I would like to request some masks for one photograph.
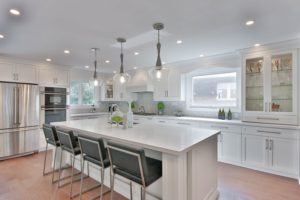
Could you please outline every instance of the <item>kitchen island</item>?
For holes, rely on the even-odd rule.
[[[217,199],[218,195],[217,186],[217,136],[220,131],[187,126],[149,123],[150,124],[137,124],[132,128],[124,129],[120,126],[112,125],[107,122],[107,119],[97,118],[99,119],[91,119],[52,123],[53,125],[63,127],[74,130],[75,135],[79,133],[98,137],[140,147],[145,148],[147,156],[151,156],[157,159],[161,159],[163,166],[163,177],[158,181],[148,188],[148,192],[165,200],[190,200],[213,199]],[[116,185],[115,190],[125,196],[129,198],[129,191],[128,186],[120,181]],[[139,199],[139,189],[136,185],[134,192],[134,199]],[[109,169],[105,176],[105,185],[109,186]],[[96,179],[100,179],[96,171],[90,175]],[[147,199],[155,199],[151,195],[147,195]]]

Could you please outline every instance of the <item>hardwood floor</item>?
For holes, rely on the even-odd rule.
[[[58,189],[56,184],[51,184],[51,175],[46,176],[42,176],[43,161],[44,153],[40,153],[31,156],[23,157],[0,162],[0,200],[69,200],[69,185]],[[259,172],[256,171],[220,163],[218,172],[219,176],[219,182],[220,200],[300,200],[300,187],[296,180]],[[84,195],[82,199],[89,199],[99,193],[100,188]],[[127,200],[124,197],[116,193],[115,196],[115,200]],[[79,182],[75,182],[74,189],[75,192],[79,191]],[[95,183],[92,179],[86,181],[87,185]],[[108,194],[104,196],[104,200],[110,200],[110,195]]]

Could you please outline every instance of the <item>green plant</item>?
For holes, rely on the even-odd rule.
[[[135,109],[136,105],[136,103],[135,102],[131,102],[131,109]]]
[[[165,108],[165,104],[162,102],[158,102],[157,105],[158,110],[163,110]]]

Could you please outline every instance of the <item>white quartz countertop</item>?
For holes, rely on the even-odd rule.
[[[60,126],[74,130],[75,134],[77,131],[84,134],[88,134],[102,137],[106,139],[111,139],[117,141],[126,143],[158,151],[177,155],[189,151],[195,145],[206,139],[220,133],[218,130],[214,130],[204,129],[196,127],[186,126],[177,125],[148,123],[142,124],[136,124],[133,128],[123,129],[122,126],[116,127],[116,125],[110,125],[106,119],[96,118],[98,119],[88,119],[72,121],[60,122],[51,123],[56,126]]]
[[[110,113],[106,112],[90,112],[88,113],[82,113],[70,114],[70,117],[78,117],[91,116],[106,115]]]

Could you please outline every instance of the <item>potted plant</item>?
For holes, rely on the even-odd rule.
[[[163,111],[165,107],[165,104],[162,102],[158,102],[157,107],[158,111],[158,115],[163,115]]]

